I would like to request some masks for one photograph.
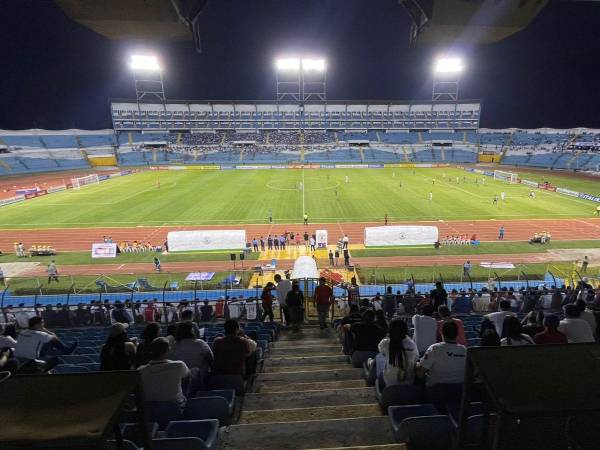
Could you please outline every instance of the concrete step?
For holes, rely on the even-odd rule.
[[[243,411],[271,410],[278,409],[300,408],[324,406],[355,405],[372,403],[376,402],[376,398],[375,389],[371,387],[361,387],[357,388],[336,389],[279,393],[248,393],[244,398]]]
[[[285,356],[289,357],[298,356],[319,356],[338,355],[342,354],[342,345],[332,345],[328,343],[320,346],[303,346],[299,345],[294,347],[275,347],[270,350],[270,356],[274,357],[277,356]]]
[[[395,443],[388,417],[373,417],[342,419],[318,420],[284,423],[286,422],[274,422],[266,426],[262,424],[243,424],[222,428],[220,432],[221,450],[282,450],[302,450],[328,448],[340,448],[356,446],[375,446]]]
[[[280,393],[315,390],[328,389],[339,389],[365,387],[365,380],[361,379],[357,379],[355,380],[321,382],[289,383],[278,385],[272,382],[262,383],[255,382],[253,388],[255,393],[260,393],[265,392],[272,393],[276,392]]]
[[[308,356],[292,357],[278,356],[270,357],[265,360],[265,367],[294,366],[308,366],[328,364],[338,364],[341,366],[348,362],[348,356],[341,354],[340,355],[318,356]]]
[[[385,445],[375,445],[363,446],[341,447],[330,448],[324,449],[325,448],[317,449],[307,449],[310,450],[410,450],[405,444],[387,444]]]
[[[324,337],[322,338],[298,339],[279,339],[273,344],[273,348],[291,348],[298,345],[303,346],[312,346],[331,345],[338,344],[339,340],[335,337]]]
[[[332,370],[336,370],[341,368],[345,368],[343,364],[337,362],[332,364],[325,364],[303,365],[275,366],[265,367],[263,372],[266,373],[291,372],[304,372],[311,371]],[[345,367],[351,367],[349,364]]]
[[[326,338],[331,336],[335,336],[335,331],[330,329],[325,330],[321,330],[318,328],[313,328],[311,329],[304,329],[297,333],[287,330],[283,330],[280,335],[280,339],[289,340],[309,339]]]
[[[328,406],[311,407],[254,411],[243,411],[238,424],[264,423],[277,422],[294,422],[312,420],[352,418],[367,417],[377,417],[382,415],[381,406],[375,403],[360,405],[350,405]]]
[[[256,381],[260,383],[268,383],[273,386],[299,382],[311,382],[338,381],[363,379],[363,368],[353,368],[347,365],[347,368],[336,369],[300,371],[286,372],[275,372],[269,373],[263,372],[258,375]]]

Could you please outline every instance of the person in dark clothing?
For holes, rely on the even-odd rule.
[[[303,320],[304,302],[304,297],[299,285],[297,281],[292,282],[292,290],[288,292],[286,298],[286,302],[289,312],[293,332],[298,332],[301,324]]]
[[[210,305],[208,301],[203,301],[203,305],[200,309],[201,315],[201,319],[199,319],[203,322],[207,322],[213,320],[213,309],[211,305]]]
[[[383,310],[376,310],[375,313],[375,322],[374,320],[375,325],[382,329],[383,332],[387,334],[388,330],[388,324]]]
[[[350,338],[353,352],[357,351],[378,352],[378,344],[387,334],[378,326],[374,322],[375,316],[373,310],[368,310],[363,313],[362,321],[352,324],[350,327]]]
[[[393,294],[391,286],[387,286],[385,294],[383,298],[383,310],[387,318],[391,318],[394,314],[396,310],[396,296]]]
[[[444,288],[442,282],[438,281],[435,285],[435,289],[431,291],[431,296],[433,303],[434,310],[437,311],[438,307],[442,305],[447,305],[447,300],[448,296],[447,292]]]
[[[152,341],[157,338],[160,334],[160,325],[155,322],[146,325],[142,332],[141,337],[142,341],[138,345],[136,353],[136,367],[138,367],[146,364],[152,359],[151,346]]]
[[[115,301],[115,309],[111,312],[112,317],[115,322],[130,324],[133,320],[129,312],[125,309],[123,304],[119,301]]]
[[[545,328],[543,324],[544,318],[544,313],[541,311],[530,311],[522,321],[522,332],[528,335],[533,338],[533,337],[542,332]]]
[[[134,343],[129,340],[126,333],[127,325],[120,323],[116,323],[111,326],[110,333],[105,344],[102,348],[100,356],[100,371],[130,370],[135,367],[135,358],[136,348]]]
[[[225,336],[216,338],[213,344],[214,361],[212,371],[213,374],[246,375],[246,366],[247,360],[256,350],[256,342],[245,336],[236,320],[230,319],[225,322],[224,326]]]
[[[261,318],[261,322],[265,320],[268,316],[271,323],[274,321],[273,302],[273,297],[272,290],[275,288],[274,283],[268,282],[264,288],[261,294],[262,314]]]

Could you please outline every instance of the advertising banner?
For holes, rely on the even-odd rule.
[[[600,197],[599,197],[584,193],[579,193],[579,198],[586,199],[584,200],[589,200],[595,202],[600,203]]]
[[[416,165],[412,163],[406,164],[393,163],[389,164],[384,164],[385,168],[414,168],[415,166]]]
[[[92,258],[115,258],[117,254],[116,249],[117,251],[117,245],[114,243],[93,243],[92,246],[92,255],[91,253]]]
[[[0,200],[0,206],[3,206],[16,203],[21,202],[25,200],[25,196],[21,195],[19,196],[18,196],[2,200]]]
[[[247,170],[254,170],[269,169],[272,167],[269,165],[238,165],[237,164],[236,169]]]
[[[245,230],[197,230],[195,231],[185,231],[169,232],[167,236],[169,251],[190,251],[213,250],[243,250],[246,246],[246,234]]]
[[[384,167],[384,165],[382,164],[370,164],[369,163],[368,168],[377,169],[383,169]]]
[[[321,163],[320,168],[325,169],[334,169],[337,167],[333,164],[322,164]]]
[[[184,279],[187,281],[202,281],[200,282],[208,281],[212,280],[215,274],[215,272],[193,272],[188,274],[188,276]]]
[[[434,244],[438,239],[438,228],[430,226],[382,226],[380,227],[369,227],[365,228],[365,246],[394,246],[417,245],[423,245]]]
[[[527,185],[528,186],[537,188],[538,187],[538,183],[537,182],[524,179],[521,179],[521,184]]]
[[[189,170],[217,170],[221,167],[217,165],[189,165],[191,166],[187,166]]]
[[[366,164],[337,164],[334,166],[338,169],[363,169],[368,168],[370,167]]]
[[[328,244],[328,234],[327,230],[316,230],[315,234],[316,236],[316,240],[317,248],[326,248]]]
[[[288,169],[288,166],[286,165],[271,165],[271,168],[274,169]]]
[[[232,165],[227,165],[229,166],[219,166],[220,168],[220,170],[234,170],[236,167]]]
[[[556,192],[566,195],[574,197],[579,197],[580,193],[578,192],[563,188],[558,188],[557,187]]]
[[[30,199],[45,195],[48,193],[46,190],[39,190],[37,191],[29,194],[25,194],[25,199]]]

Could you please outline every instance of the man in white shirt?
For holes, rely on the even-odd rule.
[[[344,249],[348,249],[349,243],[349,239],[347,235],[344,235],[343,239],[342,240],[342,248]]]
[[[24,304],[18,304],[18,309],[14,311],[14,316],[18,326],[21,329],[25,329],[29,327],[29,319],[36,316],[35,312],[31,310],[26,310]]]
[[[286,302],[286,298],[289,291],[291,291],[292,287],[290,280],[288,279],[289,275],[286,273],[286,279],[282,279],[281,274],[276,274],[274,277],[275,282],[277,283],[276,290],[278,302],[280,306],[280,315],[285,325],[289,324],[289,311]]]
[[[426,376],[426,385],[431,386],[442,383],[447,384],[452,384],[463,383],[464,377],[467,348],[456,343],[458,328],[455,322],[443,322],[441,333],[442,331],[443,342],[434,344],[428,348],[425,354],[417,364],[416,372],[417,376],[422,377]]]
[[[587,309],[587,305],[585,301],[581,300],[576,301],[576,305],[580,312],[580,318],[584,320],[589,324],[593,334],[595,339],[597,335],[597,324],[596,317],[593,311]]]
[[[29,328],[21,332],[18,336],[14,354],[16,358],[26,361],[30,360],[45,359],[54,356],[71,354],[77,346],[77,340],[71,346],[67,346],[59,340],[57,336],[53,333],[44,328],[44,323],[41,317],[37,316],[29,319]]]
[[[433,316],[434,311],[433,306],[428,304],[422,308],[422,314],[417,314],[412,317],[412,321],[414,328],[413,340],[417,346],[420,355],[422,355],[429,347],[437,342],[437,322]]]
[[[185,363],[181,361],[173,361],[166,358],[170,348],[169,342],[166,338],[160,337],[153,340],[150,346],[152,358],[147,365],[141,366],[138,370],[140,371],[144,390],[144,396],[146,401],[169,401],[177,403],[182,408],[185,406],[186,400],[182,390],[182,381],[189,376],[190,371]]]
[[[500,311],[488,314],[489,315],[484,316],[491,321],[494,325],[498,334],[498,336],[502,337],[503,326],[505,317],[510,316],[516,316],[511,310],[511,304],[510,300],[504,299],[500,301]]]
[[[559,331],[567,336],[568,343],[584,343],[595,342],[594,336],[591,327],[584,319],[580,318],[580,312],[576,305],[572,304],[569,304],[564,306],[565,319],[561,320],[557,331]]]

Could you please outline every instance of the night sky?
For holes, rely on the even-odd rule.
[[[396,0],[212,0],[202,16],[203,54],[196,53],[192,43],[145,43],[160,54],[165,66],[165,92],[169,99],[271,100],[275,98],[274,57],[294,53],[324,55],[328,61],[328,99],[333,100],[429,100],[431,93],[430,69],[434,56],[444,48],[429,46],[409,47],[408,34],[410,23],[406,13]],[[134,47],[132,42],[110,41],[71,21],[50,0],[0,0],[0,129],[46,128],[51,129],[75,128],[94,129],[110,127],[108,98],[134,98],[132,77],[126,66],[127,56]],[[479,98],[483,104],[481,126],[491,128],[514,127],[525,128],[550,127],[563,128],[581,126],[600,128],[600,3],[554,3],[545,9],[527,30],[497,44],[456,50],[464,53],[469,67],[461,86],[461,99]]]

